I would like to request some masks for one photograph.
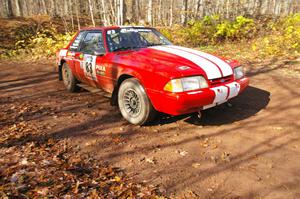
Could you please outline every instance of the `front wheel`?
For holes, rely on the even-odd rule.
[[[138,125],[142,125],[147,123],[153,120],[156,114],[156,112],[151,103],[143,87],[136,78],[129,78],[122,82],[119,89],[118,96],[118,102],[120,111],[123,117],[128,121],[133,124]]]

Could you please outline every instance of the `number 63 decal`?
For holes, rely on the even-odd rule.
[[[84,55],[84,68],[83,66],[85,76],[90,79],[95,80],[96,80],[95,65],[96,67],[96,56],[88,55]]]

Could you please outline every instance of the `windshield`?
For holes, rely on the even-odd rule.
[[[172,43],[156,30],[151,28],[142,28],[130,27],[128,28],[124,28],[109,30],[107,32],[107,40],[109,51],[111,52],[124,50],[140,48],[144,48],[149,46],[164,45],[171,45]]]

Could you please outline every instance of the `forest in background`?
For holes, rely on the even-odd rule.
[[[215,1],[207,0],[0,0],[1,9],[0,10],[0,17],[8,18],[15,17],[25,17],[35,15],[48,15],[54,18],[60,18],[65,21],[70,21],[73,27],[80,24],[80,18],[90,18],[93,25],[121,25],[127,23],[146,23],[152,26],[171,26],[175,24],[181,24],[186,25],[189,20],[195,20],[200,19],[206,16],[218,15],[222,18],[233,19],[238,16],[243,16],[252,18],[265,17],[273,17],[286,16],[291,14],[300,12],[300,0],[213,0]]]
[[[113,25],[143,25],[156,27],[175,44],[191,47],[199,48],[206,51],[240,59],[261,59],[279,56],[298,56],[300,49],[300,0],[218,0],[214,1],[202,0],[101,0],[0,0],[1,7],[0,12],[0,58],[23,58],[30,54],[30,58],[53,57],[57,49],[64,47],[69,41],[78,29],[84,26]]]

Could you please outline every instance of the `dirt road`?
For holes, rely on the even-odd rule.
[[[0,125],[2,129],[18,128],[21,123],[32,127],[32,133],[22,137],[16,137],[0,143],[0,147],[9,147],[47,138],[62,139],[67,138],[69,143],[80,146],[82,153],[89,153],[97,158],[101,162],[124,168],[134,180],[160,186],[167,196],[185,198],[300,198],[300,78],[287,68],[299,68],[300,62],[283,62],[254,64],[248,66],[248,74],[251,78],[251,86],[240,96],[231,101],[231,106],[224,105],[205,111],[201,120],[197,120],[195,116],[191,115],[176,117],[170,117],[163,115],[152,125],[144,127],[130,125],[122,118],[117,108],[110,106],[109,99],[84,91],[75,94],[66,92],[62,83],[57,80],[57,76],[53,69],[53,65],[48,63],[24,63],[0,62]]]

